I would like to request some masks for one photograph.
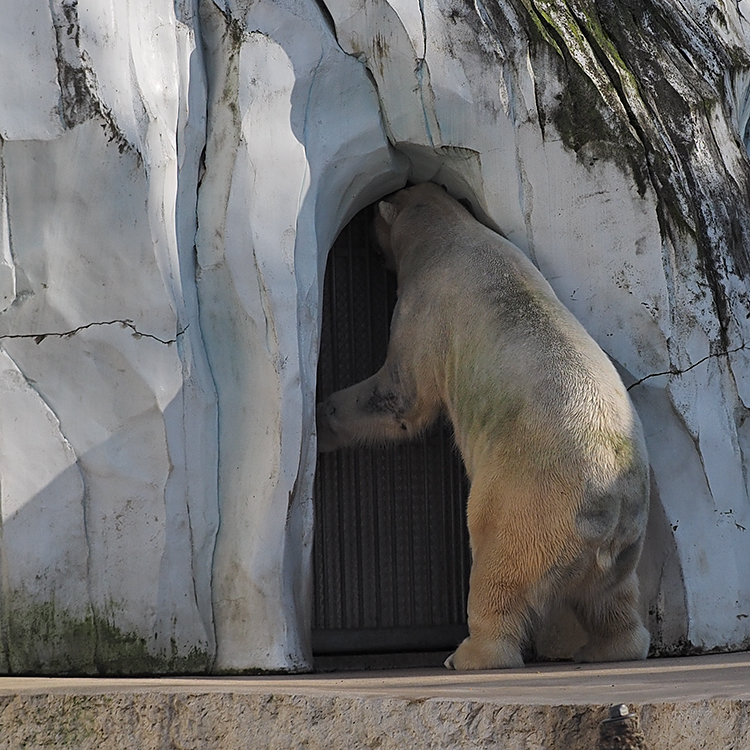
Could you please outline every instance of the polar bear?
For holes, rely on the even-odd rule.
[[[397,270],[398,295],[384,367],[367,380],[333,394],[316,409],[319,451],[415,437],[443,412],[448,415],[470,482],[467,515],[472,561],[467,608],[469,635],[446,661],[446,666],[461,670],[523,666],[522,650],[533,626],[555,605],[570,606],[589,638],[575,656],[578,661],[614,661],[646,658],[651,640],[638,612],[639,587],[635,570],[643,543],[649,503],[649,467],[641,426],[626,390],[610,360],[559,300],[533,264],[509,241],[479,223],[438,185],[426,183],[403,189],[379,203],[375,230],[386,260]]]

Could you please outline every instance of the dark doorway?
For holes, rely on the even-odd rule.
[[[447,423],[438,424],[417,442],[376,449],[342,450],[319,457],[314,490],[315,511],[313,649],[315,655],[444,651],[451,649],[466,635],[466,600],[470,559],[465,517],[468,483]],[[318,377],[318,399],[372,375],[385,361],[391,315],[396,301],[396,275],[386,271],[371,246],[369,227],[372,208],[363,210],[341,233],[330,253],[325,278],[322,333]]]

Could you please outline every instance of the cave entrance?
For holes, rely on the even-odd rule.
[[[419,441],[374,449],[343,450],[319,456],[314,487],[315,524],[314,563],[313,651],[320,664],[327,656],[419,653],[422,664],[435,663],[441,652],[452,650],[467,633],[465,612],[470,559],[465,513],[468,483],[460,458],[455,450],[449,424],[440,422]],[[385,361],[391,317],[396,300],[396,277],[385,269],[372,246],[369,229],[372,207],[362,210],[340,234],[329,254],[324,285],[323,317],[318,375],[318,401],[373,374]]]

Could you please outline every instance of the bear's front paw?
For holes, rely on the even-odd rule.
[[[339,446],[336,434],[331,424],[331,418],[335,412],[335,408],[327,401],[317,405],[316,414],[317,446],[318,453],[324,453],[336,450]]]

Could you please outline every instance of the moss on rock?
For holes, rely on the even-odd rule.
[[[11,674],[44,675],[117,675],[204,674],[209,672],[212,664],[212,655],[205,649],[195,647],[186,653],[180,650],[174,638],[168,651],[150,646],[147,639],[134,632],[126,632],[117,627],[109,616],[98,616],[91,610],[75,615],[54,601],[36,602],[25,592],[15,592],[6,601],[5,621],[7,625],[7,671]]]

